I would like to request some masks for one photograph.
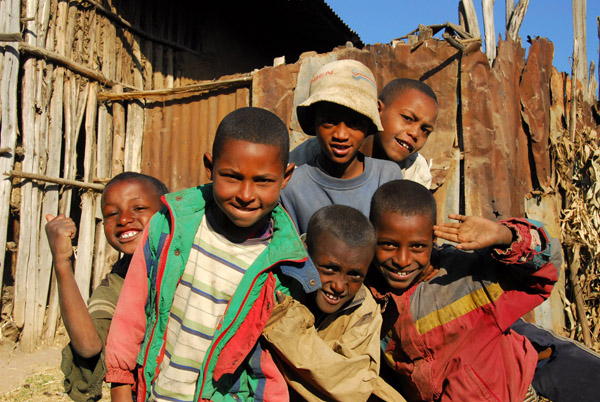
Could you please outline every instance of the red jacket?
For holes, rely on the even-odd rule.
[[[391,384],[396,386],[408,401],[523,401],[528,387],[532,382],[538,354],[528,340],[509,329],[517,319],[541,303],[548,297],[557,278],[557,269],[550,261],[550,244],[546,232],[525,220],[513,220],[502,222],[516,231],[518,239],[506,250],[464,252],[450,246],[434,249],[431,262],[437,272],[425,281],[416,284],[399,295],[388,292],[384,281],[376,269],[370,270],[370,287],[376,298],[387,303],[384,313],[383,342],[386,361],[398,375]],[[531,238],[543,240],[533,242]]]

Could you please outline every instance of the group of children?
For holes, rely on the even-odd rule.
[[[323,66],[312,79],[310,97],[296,109],[303,132],[315,136],[290,153],[287,126],[273,113],[257,108],[240,108],[224,118],[217,129],[212,152],[203,156],[210,184],[172,193],[150,177],[133,173],[118,175],[105,187],[102,202],[106,238],[123,255],[104,284],[93,292],[88,313],[72,277],[70,240],[75,236],[75,224],[65,216],[48,217],[47,232],[54,258],[64,320],[71,339],[63,359],[67,391],[74,400],[98,399],[102,375],[112,384],[111,395],[114,401],[237,401],[242,400],[383,401],[525,401],[533,392],[531,386],[539,355],[528,339],[510,329],[514,322],[548,297],[558,273],[551,260],[552,244],[541,224],[520,218],[497,222],[451,214],[456,223],[437,224],[435,200],[427,188],[432,181],[425,160],[418,153],[433,130],[437,116],[437,98],[431,88],[416,80],[394,79],[379,95],[372,72],[360,62],[342,59]],[[454,242],[458,245],[436,247],[436,237]]]

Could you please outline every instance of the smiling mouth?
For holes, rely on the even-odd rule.
[[[402,278],[406,278],[412,275],[416,270],[417,269],[415,269],[408,271],[400,271],[393,268],[387,266],[383,266],[383,268],[392,274]]]
[[[409,144],[402,140],[396,138],[395,140],[397,144],[401,147],[405,149],[409,152],[411,152],[414,150],[414,146],[409,145]]]
[[[118,235],[119,240],[123,241],[127,241],[131,239],[137,235],[140,231],[138,230],[128,230],[123,232]]]
[[[341,296],[335,295],[326,291],[322,289],[321,288],[321,293],[324,296],[325,300],[331,304],[337,304],[342,300],[344,296]]]
[[[244,213],[250,213],[255,211],[259,208],[250,207],[246,207],[235,205],[231,205],[238,211]]]

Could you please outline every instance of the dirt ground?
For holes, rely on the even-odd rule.
[[[0,402],[64,402],[72,401],[64,392],[63,381],[63,375],[60,369],[61,351],[67,340],[66,336],[60,335],[53,345],[39,348],[32,353],[23,352],[14,342],[3,340],[0,344]],[[101,401],[109,401],[108,388],[103,391],[105,396]]]

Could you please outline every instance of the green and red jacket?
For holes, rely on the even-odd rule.
[[[175,291],[184,270],[194,238],[207,207],[213,203],[212,184],[165,195],[162,200],[167,206],[154,216],[147,227],[132,260],[111,326],[106,348],[107,382],[133,384],[137,386],[138,402],[145,401],[150,393],[151,385],[158,373],[165,349],[166,330]],[[268,352],[260,347],[258,340],[275,304],[275,293],[278,289],[287,295],[297,296],[302,292],[313,292],[321,286],[317,271],[309,265],[305,266],[306,252],[291,220],[283,208],[279,205],[272,211],[273,235],[268,246],[246,271],[221,320],[202,364],[196,392],[196,400],[225,401],[263,400],[268,401],[284,400],[288,397],[286,384]]]

